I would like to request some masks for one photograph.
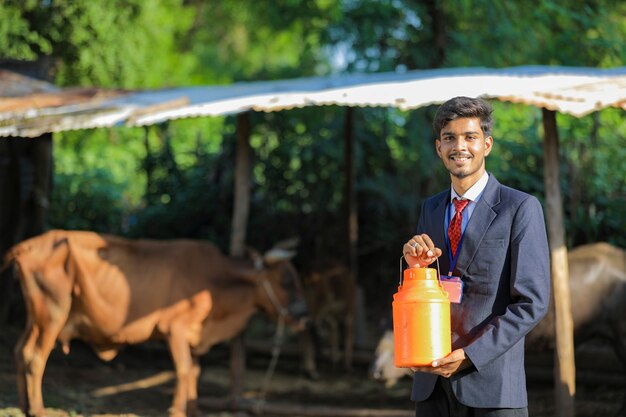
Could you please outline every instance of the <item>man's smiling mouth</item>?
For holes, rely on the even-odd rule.
[[[467,155],[452,155],[451,154],[450,159],[456,162],[462,162],[469,161],[471,158],[471,156]]]

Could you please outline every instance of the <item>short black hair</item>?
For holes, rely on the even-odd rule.
[[[460,118],[479,118],[482,130],[485,136],[490,136],[493,127],[492,108],[488,102],[480,98],[474,98],[459,96],[451,99],[442,104],[437,111],[433,123],[433,127],[438,139],[442,128],[453,120]]]

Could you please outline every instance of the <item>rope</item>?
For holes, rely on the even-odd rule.
[[[266,280],[260,281],[279,314],[278,323],[276,332],[274,336],[272,348],[272,356],[264,377],[261,391],[259,396],[259,400],[254,407],[255,414],[260,415],[263,413],[263,408],[265,404],[265,398],[269,388],[269,385],[275,371],[283,341],[285,325],[285,318],[287,314],[287,310],[279,303],[278,299],[271,286]]]

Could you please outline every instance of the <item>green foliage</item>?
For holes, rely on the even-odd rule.
[[[189,120],[176,121],[162,126],[146,129],[142,140],[145,152],[140,169],[146,180],[140,203],[131,210],[128,234],[135,237],[168,238],[181,237],[207,239],[214,242],[226,250],[229,240],[230,215],[232,208],[232,164],[228,161],[233,154],[223,147],[222,135],[223,119],[205,119],[194,123]]]
[[[186,81],[186,75],[194,63],[193,57],[178,51],[178,40],[192,24],[194,10],[184,7],[182,0],[118,0],[110,2],[102,1],[49,1],[45,2],[8,0],[0,8],[0,17],[3,22],[11,22],[9,26],[3,27],[5,43],[0,43],[0,50],[5,58],[28,59],[47,57],[54,58],[53,70],[58,84],[125,88],[156,87],[167,85],[178,85]]]
[[[225,82],[235,80],[257,80],[312,75],[317,71],[324,71],[327,67],[321,57],[323,50],[321,39],[326,22],[338,13],[338,2],[323,0],[297,0],[277,2],[270,2],[251,0],[208,2],[197,0],[197,18],[186,39],[185,48],[201,60],[195,77],[200,80],[207,71],[215,79]]]
[[[141,140],[143,132],[141,129],[113,129],[109,130],[101,129],[66,132],[56,135],[54,152],[55,162],[55,172],[80,177],[89,177],[88,171],[107,171],[112,183],[123,192],[125,198],[131,206],[137,205],[141,201],[145,187],[145,177],[139,169],[141,162],[145,157],[145,151]]]
[[[504,184],[519,189],[524,190],[542,200],[544,199],[543,168],[543,139],[542,116],[541,110],[534,107],[516,104],[494,102],[494,147],[487,160],[487,168]]]
[[[52,204],[49,213],[49,223],[51,228],[60,228],[82,230],[90,230],[108,233],[120,233],[124,222],[124,217],[128,210],[127,203],[124,207],[123,192],[123,186],[114,183],[111,172],[100,168],[91,168],[79,175],[75,174],[60,172],[55,173],[55,185],[52,195]]]
[[[626,54],[626,46],[623,41],[626,34],[626,24],[623,18],[626,12],[626,3],[607,0],[584,0],[566,1],[560,0],[543,0],[530,5],[524,2],[495,2],[488,0],[459,0],[445,3],[446,22],[450,39],[446,49],[446,66],[475,66],[498,67],[535,64],[604,67],[623,65],[623,58]]]
[[[3,23],[0,26],[0,49],[5,57],[11,57],[15,59],[28,60],[35,60],[40,53],[47,54],[51,52],[51,43],[39,33],[31,28],[29,23],[23,13],[24,8],[33,8],[35,4],[31,1],[25,2],[20,6],[20,2],[12,1],[7,1],[0,4],[0,14]]]
[[[502,67],[533,64],[608,67],[624,65],[626,50],[626,3],[607,0],[543,0],[535,3],[480,0],[423,1],[419,0],[294,0],[275,2],[248,0],[209,2],[198,0],[118,0],[113,2],[8,0],[0,4],[0,55],[20,59],[52,58],[57,84],[130,88],[224,83],[310,76],[338,72],[379,71],[469,66]],[[229,243],[232,206],[236,124],[234,117],[187,119],[145,129],[117,129],[70,132],[55,135],[56,174],[50,224],[57,227],[86,228],[145,237],[194,237],[212,240],[225,249]],[[302,265],[321,257],[346,258],[344,143],[346,109],[331,106],[252,114],[252,190],[248,242],[262,250],[282,238],[298,235],[302,241],[297,262]],[[434,151],[432,125],[435,105],[409,112],[378,108],[359,108],[352,111],[356,146],[360,278],[369,298],[378,296],[396,275],[398,248],[413,231],[422,200],[449,185],[448,177]],[[560,165],[568,244],[572,246],[603,239],[626,248],[625,154],[626,128],[623,109],[609,109],[578,119],[560,114],[557,118],[562,142]],[[486,165],[502,182],[544,199],[542,112],[535,107],[495,102],[495,145]]]
[[[341,19],[331,23],[326,36],[327,41],[342,58],[344,69],[350,72],[373,72],[408,69],[432,68],[441,66],[441,54],[437,46],[436,29],[432,23],[437,10],[436,2],[430,3],[411,0],[367,0],[363,1],[343,1]]]
[[[253,163],[253,185],[249,231],[251,243],[258,248],[267,248],[279,239],[300,235],[302,242],[301,251],[320,255],[337,250],[344,240],[341,234],[341,216],[343,204],[342,147],[343,136],[342,117],[343,109],[334,107],[300,109],[288,112],[256,114],[251,118],[254,128],[251,143],[255,156]]]
[[[625,208],[626,204],[626,171],[624,163],[626,152],[623,145],[626,141],[626,129],[623,111],[616,109],[608,109],[579,120],[570,116],[559,115],[558,120],[562,145],[564,176],[563,174],[564,207],[569,234],[568,241],[572,245],[580,242],[609,241],[623,246],[624,242],[623,232],[626,228]]]

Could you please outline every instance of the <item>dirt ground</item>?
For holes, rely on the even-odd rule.
[[[49,360],[44,381],[43,394],[49,417],[132,417],[136,416],[149,417],[164,416],[169,405],[174,385],[171,362],[165,349],[157,344],[129,347],[110,363],[101,362],[85,345],[73,342],[71,353],[65,357],[57,347]],[[322,406],[382,410],[407,411],[403,414],[411,417],[413,404],[409,399],[410,380],[406,378],[390,389],[367,377],[367,360],[360,359],[352,372],[347,373],[325,361],[320,362],[320,379],[310,380],[301,372],[298,356],[285,351],[281,356],[266,395],[268,403],[318,407]],[[577,352],[578,378],[576,401],[576,417],[614,416],[620,407],[625,388],[620,375],[614,371],[620,367],[604,352],[600,361],[594,352]],[[228,346],[224,345],[215,348],[203,358],[199,392],[202,415],[206,417],[238,417],[252,414],[219,410],[207,406],[210,399],[222,400],[228,396],[230,383]],[[553,398],[551,354],[533,355],[528,358],[530,415],[534,417],[551,417],[556,415]],[[18,417],[23,415],[18,408],[12,349],[15,333],[3,330],[0,340],[0,416]],[[248,352],[244,397],[259,398],[270,356],[258,349]],[[265,416],[274,417],[266,411]],[[360,356],[367,358],[367,352]]]

